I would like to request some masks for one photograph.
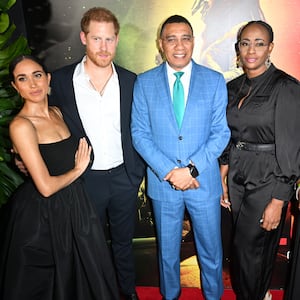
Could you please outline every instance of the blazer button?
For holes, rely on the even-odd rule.
[[[178,158],[177,161],[180,165],[181,161],[180,158],[179,160]]]
[[[178,138],[179,140],[183,140],[183,136],[179,136]]]

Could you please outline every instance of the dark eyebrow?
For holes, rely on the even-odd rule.
[[[39,70],[32,72],[32,74],[41,73],[46,73],[42,70]]]
[[[30,74],[36,75],[34,74],[41,73],[46,73],[42,70],[37,70],[33,72]],[[25,76],[26,78],[27,74],[19,74],[15,76],[17,77],[16,78],[20,77],[24,77]]]
[[[178,37],[193,37],[193,35],[189,34],[185,34],[178,36],[173,34],[171,35],[167,35],[166,38],[173,37],[177,38]]]
[[[256,38],[255,41],[266,41],[262,38]],[[241,41],[250,41],[250,39],[248,38],[245,38],[241,39]]]
[[[175,37],[177,36],[173,34],[171,35],[166,35],[166,38],[171,37]]]
[[[22,77],[26,76],[26,74],[19,74],[15,76],[17,77],[15,78]]]

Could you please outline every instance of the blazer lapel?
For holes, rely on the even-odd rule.
[[[198,69],[197,71],[196,68],[194,61],[193,63],[191,73],[190,83],[189,88],[187,101],[182,125],[184,126],[184,120],[190,115],[194,115],[195,111],[200,109],[199,106],[201,101],[204,96],[204,85],[202,88],[203,79],[201,79],[201,72],[200,74]]]
[[[126,134],[127,130],[127,124],[130,124],[130,118],[132,99],[132,85],[128,84],[128,80],[121,71],[117,65],[115,65],[116,71],[118,75],[120,90],[120,121],[122,134],[122,138],[123,142],[126,142],[127,136]]]
[[[167,119],[169,124],[170,122],[174,128],[175,128],[177,132],[179,130],[176,119],[173,107],[173,102],[172,97],[170,91],[168,78],[167,74],[166,63],[164,63],[160,71],[159,76],[156,77],[157,96],[159,97],[160,105],[164,106],[165,107],[164,111],[166,112],[165,119]]]

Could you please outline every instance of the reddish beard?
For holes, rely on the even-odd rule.
[[[93,53],[89,51],[87,51],[88,58],[97,66],[100,67],[106,67],[110,65],[113,60],[114,56],[110,52],[106,51],[96,52],[98,53]]]

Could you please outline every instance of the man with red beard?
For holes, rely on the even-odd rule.
[[[89,168],[84,175],[84,183],[90,197],[95,204],[99,216],[104,226],[109,223],[112,251],[120,287],[124,299],[138,299],[135,288],[135,274],[132,241],[134,231],[138,188],[144,175],[144,163],[132,146],[130,127],[131,104],[133,96],[133,85],[136,78],[135,74],[113,63],[119,39],[119,23],[116,17],[107,9],[100,7],[94,7],[87,11],[81,19],[81,26],[80,39],[86,49],[86,54],[80,62],[64,67],[52,73],[50,105],[55,105],[60,108],[72,134],[78,137],[87,136],[93,149],[93,159]]]

